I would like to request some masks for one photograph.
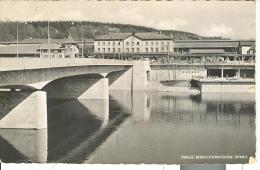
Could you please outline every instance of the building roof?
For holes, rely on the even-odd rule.
[[[144,32],[142,33],[112,33],[108,35],[104,35],[96,37],[95,40],[123,40],[127,38],[132,35],[135,36],[140,39],[145,40],[171,40],[171,37],[169,37],[163,34],[155,32]]]
[[[175,41],[175,48],[224,48],[228,47],[237,48],[239,46],[239,42],[237,41],[222,41],[216,40],[212,41],[205,41],[195,40],[189,41],[183,40],[185,41]]]
[[[255,47],[255,41],[249,41],[251,40],[247,41],[240,41],[240,45],[243,46],[250,46]]]
[[[172,38],[161,33],[149,32],[145,32],[147,33],[136,33],[135,35],[141,39],[144,40],[172,40]]]
[[[221,54],[225,53],[225,50],[223,49],[190,49],[190,53],[193,54]]]
[[[48,43],[48,39],[47,38],[45,39],[39,39],[35,38],[37,39],[29,38],[31,39],[26,39],[19,41],[19,44],[37,44]],[[53,43],[61,42],[63,40],[61,39],[50,39],[50,42]]]
[[[39,45],[37,44],[19,44],[18,49],[18,53],[21,54],[35,54],[37,49]],[[4,55],[7,54],[16,54],[17,52],[17,48],[16,44],[11,44],[9,45],[0,45],[0,54]]]
[[[175,40],[175,47],[178,48],[207,48],[211,47],[218,48],[222,47],[223,48],[227,47],[231,47],[235,48],[239,46],[239,45],[246,46],[250,46],[254,47],[255,45],[255,40],[240,40],[222,39],[211,39],[209,40]]]
[[[62,45],[63,44],[57,43],[53,43],[47,44],[49,43],[42,43],[44,44],[40,44],[38,47],[38,49],[49,49],[50,46],[50,49],[61,49]]]
[[[113,33],[115,34],[104,35],[96,37],[94,40],[121,40],[125,39],[133,34],[131,33]]]

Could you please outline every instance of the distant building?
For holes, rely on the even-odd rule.
[[[95,54],[107,54],[105,55],[114,54],[129,54],[142,55],[165,54],[173,52],[173,47],[174,47],[173,43],[172,38],[160,33],[151,32],[147,32],[145,33],[114,33],[97,37],[94,40],[94,50]]]
[[[17,52],[19,57],[36,57],[37,55],[37,53],[36,52],[39,45],[40,44],[19,44],[18,46],[15,44],[0,44],[0,57],[17,57]]]
[[[37,56],[39,56],[41,58],[48,58],[50,54],[50,58],[64,58],[65,56],[65,48],[61,46],[63,45],[59,43],[42,43],[44,44],[40,44],[37,49]],[[50,52],[49,50],[50,48]]]
[[[79,54],[79,47],[76,41],[73,40],[71,36],[67,37],[69,38],[61,39],[51,39],[48,43],[48,39],[28,39],[22,40],[18,42],[18,47],[16,42],[1,42],[0,45],[0,57],[16,57],[18,52],[18,57],[42,57],[46,58],[50,56],[52,58],[74,58],[78,56]]]
[[[83,41],[81,40],[76,40],[77,45],[78,43],[79,49],[79,57],[81,57],[82,55],[82,50],[83,52],[83,56],[85,57],[92,55],[93,55],[94,51],[94,40],[92,39],[83,39]]]
[[[175,48],[174,50],[175,54],[185,54],[200,55],[204,55],[233,54],[252,54],[253,52],[255,41],[251,40],[216,40],[210,39],[212,40],[177,40],[173,43],[175,43]]]
[[[255,52],[255,41],[241,41],[239,42],[239,46],[238,50],[240,54],[254,54]]]

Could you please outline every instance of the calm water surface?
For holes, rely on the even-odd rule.
[[[129,92],[110,92],[110,100],[48,100],[48,130],[26,130],[0,129],[0,157],[3,162],[57,162],[80,163],[158,163],[173,164],[196,163],[247,163],[250,156],[254,156],[255,150],[255,99],[253,94],[229,94],[211,93],[194,96],[164,92],[136,92],[132,94]],[[10,94],[0,95],[2,104],[4,100],[10,100]],[[10,108],[3,107],[1,114],[2,118]],[[14,106],[23,98],[25,98],[29,95],[21,94],[22,97],[18,97]],[[222,158],[209,158],[209,156],[222,156]],[[224,159],[223,156],[229,156],[229,159]],[[198,159],[196,156],[205,156]]]

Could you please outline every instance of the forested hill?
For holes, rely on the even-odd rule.
[[[113,28],[119,28],[119,32],[149,32],[160,31],[165,34],[170,36],[172,34],[174,39],[199,39],[204,38],[199,35],[187,32],[172,30],[158,30],[153,28],[141,26],[134,25],[118,24],[111,23],[91,22],[83,22],[61,21],[55,22],[49,22],[50,28],[50,35],[52,39],[58,39],[68,37],[69,33],[75,39],[81,39],[83,33],[85,39],[95,38],[95,36],[109,34]],[[43,22],[28,22],[24,23],[20,22],[19,23],[15,22],[0,22],[0,42],[7,41],[12,41],[16,40],[17,24],[19,29],[19,40],[30,38],[47,38],[47,21]]]

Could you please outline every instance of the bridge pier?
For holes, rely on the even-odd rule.
[[[151,70],[149,61],[133,61],[133,66],[127,70],[126,71],[116,72],[108,74],[109,82],[109,89],[112,90],[132,90],[136,91],[143,90],[147,90],[147,82],[149,79]]]
[[[4,117],[0,120],[0,128],[5,128],[32,129],[43,129],[47,128],[47,107],[46,96],[46,92],[40,91],[35,91],[19,103],[13,108],[7,109],[9,113],[4,113]],[[13,92],[16,93],[20,93],[18,92]]]
[[[0,155],[2,154],[7,155],[14,151],[15,150],[21,154],[22,159],[28,160],[28,162],[46,163],[47,162],[48,150],[48,130],[46,129],[37,130],[25,129],[0,129],[0,138],[4,139],[4,141],[11,145],[6,145],[9,146],[13,146],[11,147],[7,147],[4,149],[0,151]],[[4,157],[2,161],[6,162],[5,158],[7,156],[2,156]]]
[[[109,95],[108,82],[108,78],[102,78],[100,79],[93,85],[89,88],[83,93],[77,98],[79,99],[109,99]]]

